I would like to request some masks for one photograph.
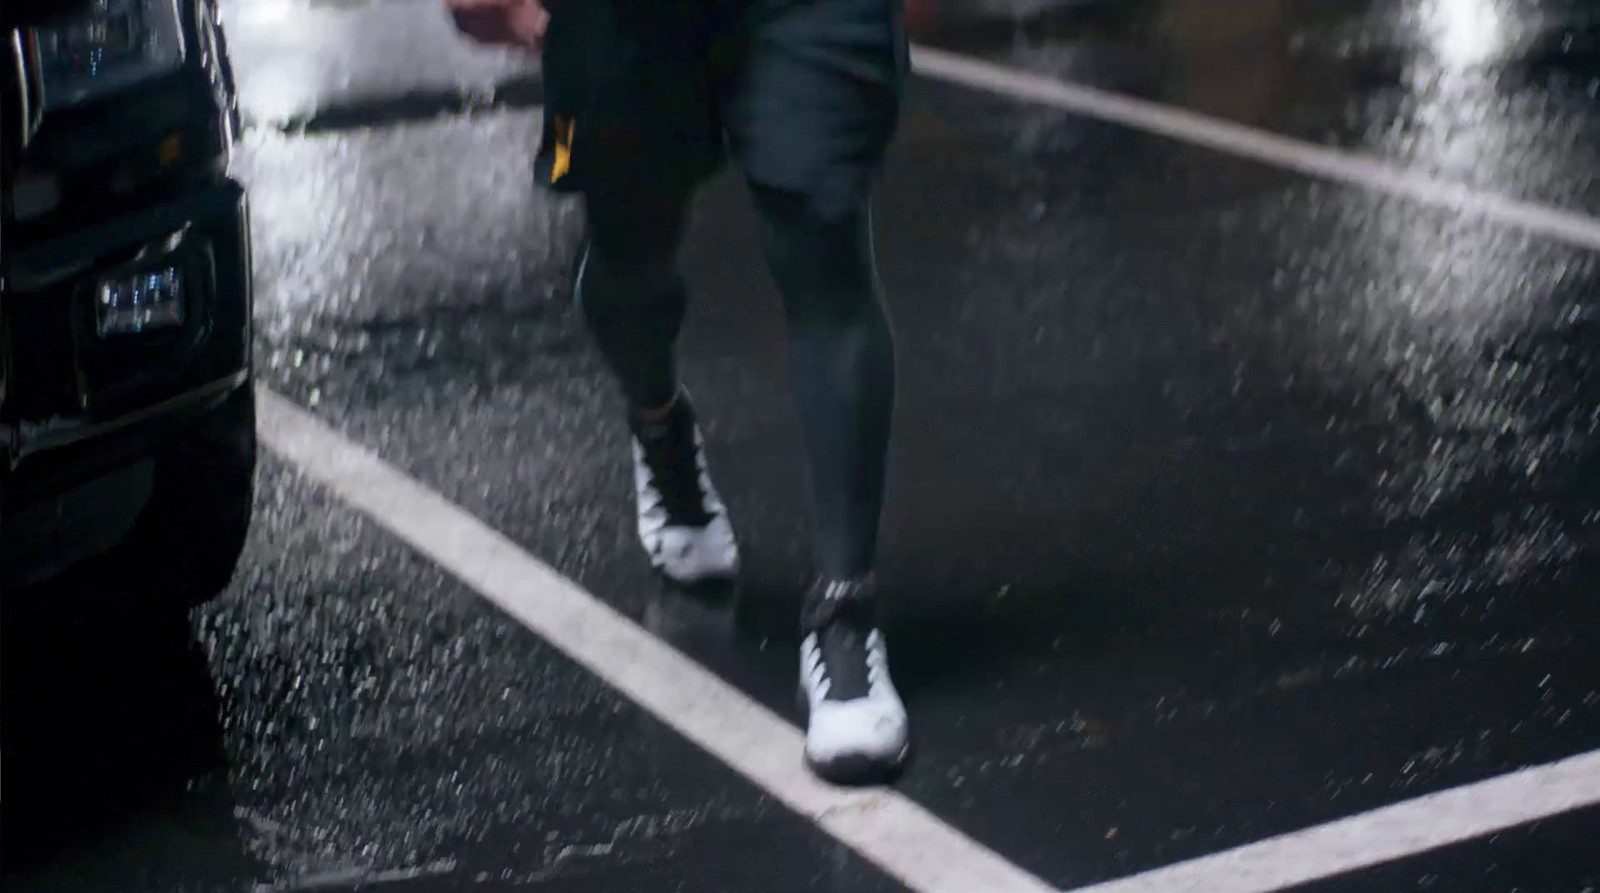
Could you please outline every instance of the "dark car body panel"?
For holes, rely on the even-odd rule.
[[[227,175],[227,161],[237,127],[237,107],[214,10],[208,1],[182,2],[187,54],[182,69],[86,106],[51,110],[40,119],[7,184],[0,264],[5,286],[0,295],[0,583],[37,578],[113,546],[131,527],[150,497],[152,459],[250,382],[251,268],[248,201],[243,187]],[[95,292],[102,277],[170,266],[183,271],[183,324],[167,329],[103,338],[96,329]]]

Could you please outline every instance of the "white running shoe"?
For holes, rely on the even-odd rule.
[[[805,635],[801,645],[801,687],[808,713],[805,757],[807,765],[822,779],[842,784],[862,784],[885,780],[905,766],[910,750],[907,713],[890,677],[885,639],[874,623],[875,601],[869,586],[861,582],[819,581],[808,596],[803,619]]]
[[[709,478],[702,440],[688,396],[681,395],[666,419],[652,423],[635,420],[632,426],[639,537],[653,567],[675,583],[686,586],[736,577],[738,569],[738,550],[726,509]]]

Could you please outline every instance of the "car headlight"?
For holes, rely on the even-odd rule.
[[[37,42],[42,73],[44,107],[50,109],[76,105],[112,93],[129,85],[178,70],[184,59],[184,41],[176,0],[90,0],[87,9],[53,25],[34,29],[32,35]]]

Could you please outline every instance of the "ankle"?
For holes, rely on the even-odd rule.
[[[672,401],[661,407],[653,409],[643,409],[634,411],[636,416],[640,421],[647,423],[657,423],[665,420],[671,416],[678,403],[678,398],[674,397]]]
[[[868,591],[875,591],[877,584],[877,577],[874,569],[861,572],[842,574],[817,571],[813,579],[815,587],[825,589],[832,585],[836,585]]]
[[[815,632],[840,619],[849,618],[870,623],[877,612],[878,599],[873,576],[871,573],[852,579],[843,580],[822,575],[817,578],[801,604],[801,626],[803,632]]]

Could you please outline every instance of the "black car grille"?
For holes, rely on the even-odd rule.
[[[74,351],[72,282],[53,289],[31,293],[9,293],[4,297],[5,333],[10,342],[6,352],[10,358],[4,411],[9,420],[40,422],[82,411]]]

